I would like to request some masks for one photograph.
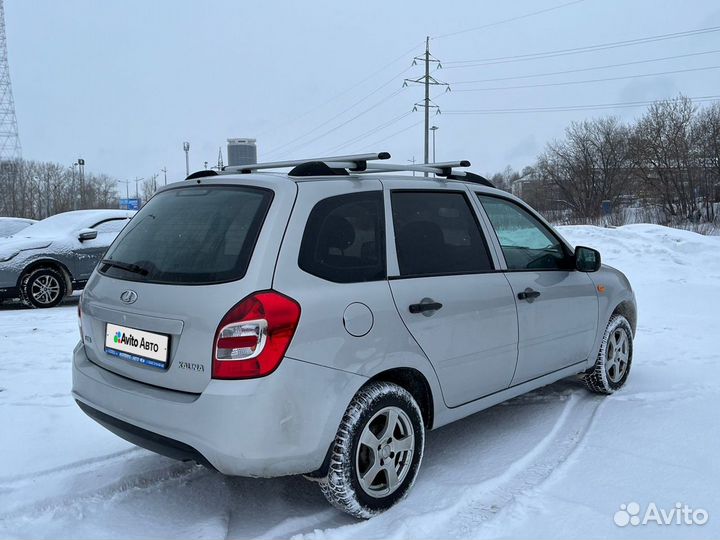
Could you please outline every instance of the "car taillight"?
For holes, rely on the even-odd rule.
[[[240,379],[266,376],[275,370],[281,362],[293,336],[300,317],[300,306],[295,300],[274,291],[253,293],[237,304],[224,316],[217,329],[214,344],[212,378],[217,379]]]

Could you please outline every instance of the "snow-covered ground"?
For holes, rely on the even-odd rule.
[[[609,398],[589,394],[574,380],[563,381],[428,434],[425,459],[417,482],[409,497],[393,510],[366,522],[358,522],[330,508],[314,485],[299,477],[269,480],[229,478],[193,465],[176,462],[136,448],[109,433],[82,414],[70,397],[70,356],[77,337],[76,308],[71,305],[44,311],[0,309],[0,538],[155,538],[284,537],[331,538],[632,537],[720,537],[720,458],[719,402],[720,396],[720,239],[651,225],[632,225],[613,230],[582,226],[561,229],[571,242],[600,248],[604,261],[626,271],[635,289],[640,311],[633,369],[627,387]],[[642,516],[650,502],[668,512],[678,503],[705,510],[710,517],[706,525],[615,525],[613,517],[622,504],[639,503]]]

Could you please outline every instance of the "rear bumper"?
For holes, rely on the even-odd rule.
[[[275,372],[264,378],[240,381],[212,380],[200,395],[158,388],[117,375],[90,362],[81,343],[74,350],[73,369],[73,396],[87,414],[111,431],[135,444],[177,459],[198,461],[229,475],[269,477],[312,472],[320,468],[346,408],[353,395],[366,379],[358,375],[286,358]]]

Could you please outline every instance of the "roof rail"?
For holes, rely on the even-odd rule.
[[[459,171],[454,169],[461,167],[468,167],[472,164],[467,160],[462,160],[454,162],[439,162],[424,164],[406,164],[371,163],[363,173],[391,172],[402,171],[410,171],[431,173],[452,180],[459,180],[495,188],[494,184],[482,176],[468,171]]]
[[[470,167],[470,161],[464,160],[452,162],[442,162],[422,164],[398,164],[372,163],[368,164],[366,170],[358,172],[368,173],[409,171],[433,173],[439,176],[447,177],[456,174],[464,174],[460,172],[453,173],[453,168],[462,167]]]
[[[249,164],[236,166],[224,166],[220,174],[248,174],[258,170],[295,167],[310,162],[322,162],[326,164],[331,168],[336,169],[342,168],[357,172],[363,171],[367,168],[368,161],[385,160],[391,157],[388,152],[382,152],[378,153],[358,154],[352,155],[336,156],[285,161]]]

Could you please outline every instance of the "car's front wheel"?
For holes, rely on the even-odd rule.
[[[21,282],[21,289],[22,299],[25,304],[35,308],[49,308],[58,305],[66,295],[67,289],[65,277],[59,270],[49,267],[42,267],[34,270],[25,275]]]
[[[320,481],[321,490],[330,503],[336,507],[356,517],[367,518],[386,510],[402,499],[408,492],[416,478],[423,454],[425,433],[421,411],[413,396],[400,386],[385,382],[373,382],[364,387],[356,394],[345,413],[332,448],[327,476]]]
[[[629,375],[633,357],[633,335],[631,326],[627,319],[620,315],[613,315],[606,328],[596,362],[593,368],[584,374],[583,379],[588,389],[594,393],[610,394],[622,387],[625,383]]]

